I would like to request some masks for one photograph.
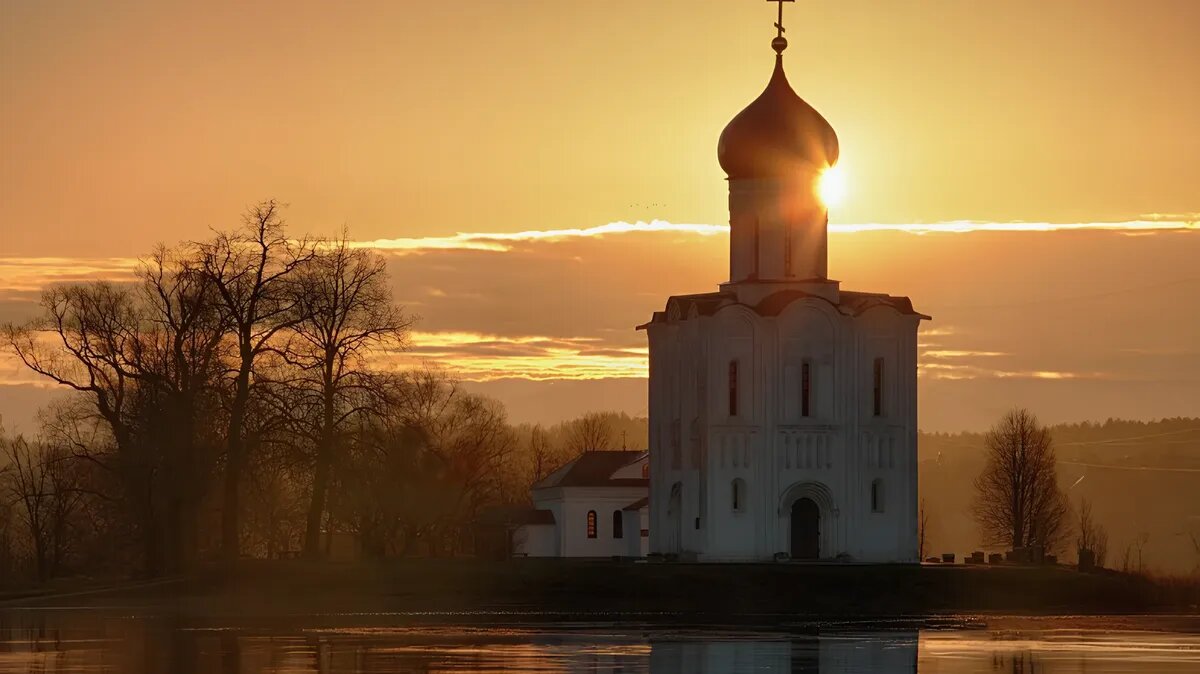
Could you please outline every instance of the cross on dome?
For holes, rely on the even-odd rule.
[[[767,0],[770,2],[776,2],[778,5],[778,17],[777,21],[774,25],[777,29],[777,35],[772,42],[772,47],[777,53],[781,54],[783,50],[787,48],[787,41],[783,34],[787,31],[783,25],[783,2],[793,2],[796,0]]]

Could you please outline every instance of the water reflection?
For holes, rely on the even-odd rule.
[[[171,617],[138,617],[70,611],[0,613],[0,672],[78,673],[93,672],[200,674],[314,673],[318,674],[576,672],[617,674],[658,673],[790,672],[796,674],[912,673],[929,674],[1105,674],[1113,672],[1200,672],[1200,643],[1194,635],[1179,633],[1050,630],[1031,635],[984,631],[823,633],[813,637],[789,634],[669,630],[575,625],[555,628],[399,627],[378,625],[400,622],[400,616],[374,616],[375,625],[348,625],[328,616],[226,628],[227,621],[199,625]]]

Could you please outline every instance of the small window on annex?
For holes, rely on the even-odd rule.
[[[623,519],[621,510],[615,510],[612,514],[612,535],[614,539],[623,539]]]
[[[884,498],[883,483],[881,479],[875,479],[871,485],[871,510],[876,513],[884,511]]]
[[[586,525],[587,538],[594,539],[597,537],[597,513],[594,511],[588,511]]]
[[[731,505],[733,512],[744,512],[745,508],[746,488],[745,482],[740,478],[732,480],[731,487]]]

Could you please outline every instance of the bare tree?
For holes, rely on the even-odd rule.
[[[141,270],[144,320],[132,345],[132,374],[139,382],[139,404],[144,411],[139,426],[154,450],[158,472],[158,488],[167,568],[174,571],[184,569],[195,560],[197,544],[197,512],[207,489],[219,437],[204,420],[219,420],[218,405],[224,339],[228,323],[219,308],[215,285],[196,260],[161,247],[144,262]]]
[[[1093,554],[1093,560],[1096,567],[1103,568],[1105,563],[1107,554],[1108,536],[1106,528],[1095,521],[1091,502],[1086,499],[1082,499],[1079,507],[1076,528],[1076,546],[1078,556],[1081,560],[1087,550]]]
[[[127,519],[135,523],[142,546],[143,570],[152,575],[161,570],[161,547],[156,533],[158,524],[154,507],[154,469],[151,447],[137,437],[137,419],[142,400],[138,391],[138,372],[130,356],[138,350],[143,328],[135,290],[102,281],[83,285],[48,288],[42,295],[42,315],[23,325],[5,325],[3,332],[8,346],[29,369],[79,394],[87,403],[61,410],[63,429],[75,424],[75,428],[64,436],[77,441],[90,434],[92,442],[68,442],[63,445],[75,457],[108,475],[115,493],[105,496],[121,503]],[[103,427],[109,439],[101,440],[94,434]],[[94,433],[72,433],[82,427],[90,427]]]
[[[415,429],[423,441],[419,444],[409,442],[406,447],[410,474],[395,488],[410,490],[405,515],[409,542],[420,536],[432,545],[434,553],[451,550],[454,533],[462,529],[484,505],[502,500],[502,467],[515,448],[515,434],[509,425],[503,407],[491,399],[463,392],[456,382],[441,371],[429,367],[404,374],[399,385],[397,419],[390,424],[396,429]]]
[[[918,522],[918,559],[922,561],[926,558],[928,550],[928,534],[929,516],[925,499],[921,498],[919,503]]]
[[[531,484],[535,484],[545,478],[552,469],[551,460],[552,448],[545,429],[538,423],[530,430],[529,445],[530,454],[533,462],[533,474]]]
[[[1069,526],[1069,507],[1057,481],[1055,453],[1048,430],[1039,424],[1035,416],[1025,409],[1013,409],[987,432],[985,439],[987,462],[983,472],[975,481],[977,494],[973,506],[973,513],[988,544],[1055,552],[1063,543]]]
[[[572,421],[568,425],[565,440],[565,448],[572,457],[587,451],[601,451],[610,450],[615,447],[615,439],[612,427],[610,416],[604,413],[592,412]]]
[[[35,566],[38,580],[43,582],[58,574],[66,557],[70,539],[67,528],[79,500],[79,493],[74,487],[66,454],[49,446],[27,442],[21,435],[4,441],[3,453],[10,465],[0,484],[0,495],[5,495],[7,504],[16,506],[17,512],[24,522],[34,553]]]
[[[12,522],[13,518],[11,507],[4,499],[0,499],[0,587],[5,586],[5,580],[13,578],[15,574],[15,554],[13,540]],[[5,466],[0,469],[0,484],[4,484],[9,467]]]
[[[1121,570],[1126,573],[1130,573],[1135,571],[1133,564],[1134,555],[1133,550],[1133,544],[1127,544],[1123,550],[1121,562]]]
[[[138,318],[134,300],[129,290],[106,282],[97,282],[86,285],[49,288],[42,296],[42,316],[24,325],[5,325],[3,333],[8,346],[29,369],[61,385],[91,396],[98,413],[110,427],[117,445],[127,447],[131,432],[125,413],[132,385],[127,357],[131,341],[136,338]]]
[[[1137,571],[1142,574],[1146,568],[1144,558],[1144,550],[1149,541],[1150,537],[1149,532],[1141,531],[1135,539],[1135,544],[1137,564]]]
[[[306,240],[295,241],[287,237],[278,202],[271,200],[258,204],[247,213],[241,230],[231,234],[222,232],[209,242],[197,244],[200,267],[214,287],[225,319],[229,324],[234,351],[228,412],[221,523],[222,552],[226,560],[235,560],[239,553],[240,493],[248,443],[247,420],[252,402],[255,366],[274,345],[280,333],[294,327],[304,317],[297,311],[296,272],[313,257],[313,246]]]
[[[380,393],[387,389],[375,383],[367,361],[368,355],[383,350],[403,349],[412,320],[394,303],[383,257],[365,250],[352,248],[344,234],[341,239],[322,247],[318,253],[298,274],[298,313],[302,318],[292,328],[292,337],[284,358],[301,372],[295,383],[308,401],[304,408],[312,411],[307,427],[315,446],[312,488],[306,523],[304,550],[306,556],[313,557],[319,554],[320,528],[340,433],[347,422],[359,414],[380,413]]]

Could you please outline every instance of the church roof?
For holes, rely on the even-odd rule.
[[[764,317],[776,317],[793,302],[800,299],[812,298],[831,303],[844,315],[857,316],[876,306],[889,307],[904,315],[913,315],[925,319],[931,318],[916,311],[908,297],[884,294],[849,291],[839,291],[839,301],[835,304],[825,297],[798,289],[790,288],[771,293],[755,305],[744,305]],[[694,308],[700,316],[710,316],[723,307],[740,304],[735,292],[722,292],[673,296],[668,299],[665,310],[654,312],[651,321],[637,328],[642,329],[651,324],[667,322],[675,307],[678,316],[686,318]]]
[[[534,485],[532,489],[542,489],[556,487],[645,487],[650,482],[645,478],[614,478],[612,474],[642,457],[646,453],[641,451],[590,451],[583,454]]]
[[[648,506],[649,501],[648,497],[644,497],[628,505],[623,508],[624,511],[637,511],[642,509]]]

